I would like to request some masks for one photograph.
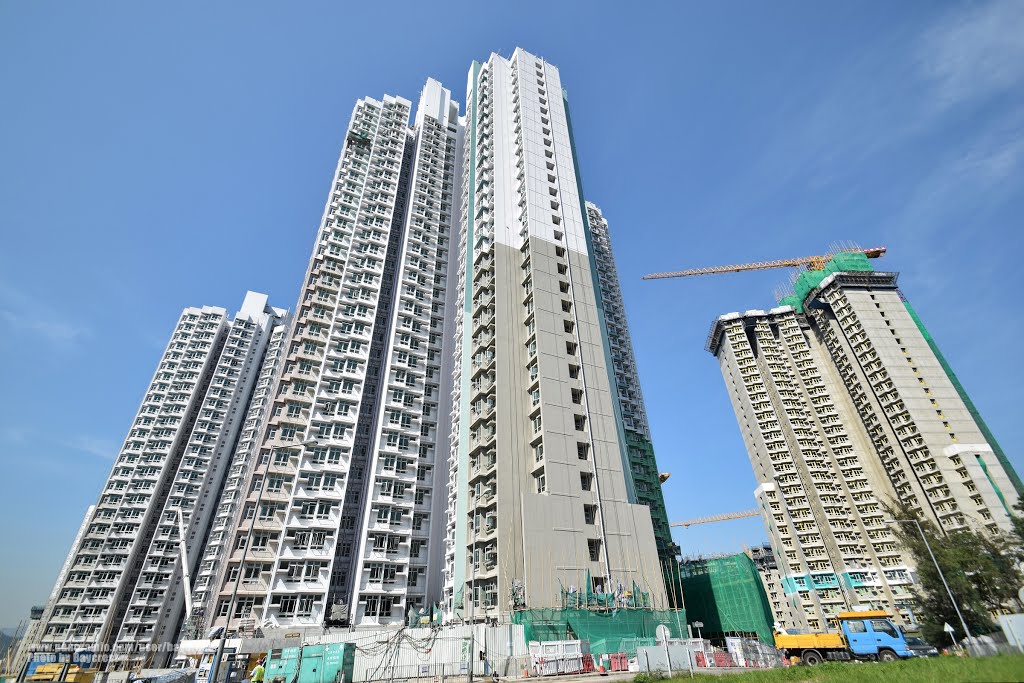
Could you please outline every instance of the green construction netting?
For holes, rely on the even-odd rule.
[[[579,609],[537,609],[516,611],[512,613],[512,622],[524,625],[525,641],[589,640],[591,654],[601,654],[625,652],[635,656],[637,647],[655,644],[658,625],[665,625],[673,638],[686,637],[686,612],[682,610],[622,609],[602,611]]]
[[[1024,485],[1005,454],[986,424],[964,388],[913,308],[908,302],[904,302],[907,310],[910,315],[963,402],[1009,477],[1018,495],[1024,496]],[[1002,492],[993,484],[1009,515],[1011,511],[1007,508]]]
[[[802,272],[794,284],[794,294],[785,297],[778,303],[792,307],[798,312],[803,312],[803,303],[808,293],[820,285],[824,279],[835,272],[852,271],[873,271],[867,256],[859,252],[839,252],[832,257],[823,270]]]
[[[688,617],[693,621],[703,622],[703,635],[729,635],[754,633],[762,641],[769,644],[774,643],[772,610],[757,569],[753,561],[744,553],[721,558],[694,560],[681,563],[680,568],[682,589]]]

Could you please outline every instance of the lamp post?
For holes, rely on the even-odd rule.
[[[229,600],[225,625],[219,639],[218,646],[211,668],[207,683],[216,683],[221,661],[223,657],[225,644],[242,575],[245,570],[245,564],[261,502],[266,488],[266,481],[268,477],[269,464],[264,472],[256,500],[252,519],[250,523],[237,574],[235,580],[232,594]],[[316,446],[319,442],[315,439],[302,442],[296,446],[301,450],[307,447]],[[296,447],[271,447],[270,456],[280,450],[289,450]]]
[[[691,622],[691,625],[698,630],[698,639],[702,640],[701,632],[700,629],[704,626],[703,622],[699,621]]]
[[[952,605],[960,621],[966,637],[969,642],[973,641],[973,637],[969,629],[953,594],[937,560],[918,520],[914,519],[893,519],[891,520],[884,520],[884,524],[903,523],[913,523],[916,527],[923,541],[948,595]]]
[[[468,672],[468,682],[473,683],[474,679],[474,672],[476,656],[475,651],[475,602],[476,596],[475,592],[476,584],[477,552],[477,517],[478,513],[477,509],[478,499],[474,489],[469,490],[471,494],[473,520],[472,557],[471,589],[470,594],[470,625],[471,629],[470,638]]]

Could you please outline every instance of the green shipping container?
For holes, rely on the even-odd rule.
[[[355,648],[354,643],[336,643],[324,645],[309,645],[301,647],[292,647],[273,650],[268,654],[266,665],[265,680],[269,683],[349,683],[353,680]]]

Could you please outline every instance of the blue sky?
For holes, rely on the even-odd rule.
[[[882,267],[900,271],[903,287],[1019,470],[1024,433],[1017,393],[1023,382],[1019,301],[1024,250],[1024,3],[840,2],[610,3],[65,3],[0,1],[0,450],[5,480],[1,497],[0,625],[14,625],[33,603],[44,602],[87,505],[94,502],[178,313],[186,305],[238,306],[246,289],[268,292],[277,306],[293,307],[352,105],[359,96],[401,95],[414,100],[428,75],[440,79],[462,99],[469,61],[522,46],[559,66],[569,97],[587,198],[601,205],[610,223],[660,466],[673,474],[665,489],[670,518],[681,519],[752,507],[754,481],[716,363],[703,349],[710,321],[720,313],[768,306],[786,271],[643,283],[644,272],[820,253],[837,239],[890,247]],[[765,538],[759,519],[681,530],[675,538],[690,553],[733,550]]]

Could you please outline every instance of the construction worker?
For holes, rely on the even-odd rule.
[[[263,683],[265,670],[264,665],[264,659],[260,659],[252,671],[250,679],[251,683]]]

